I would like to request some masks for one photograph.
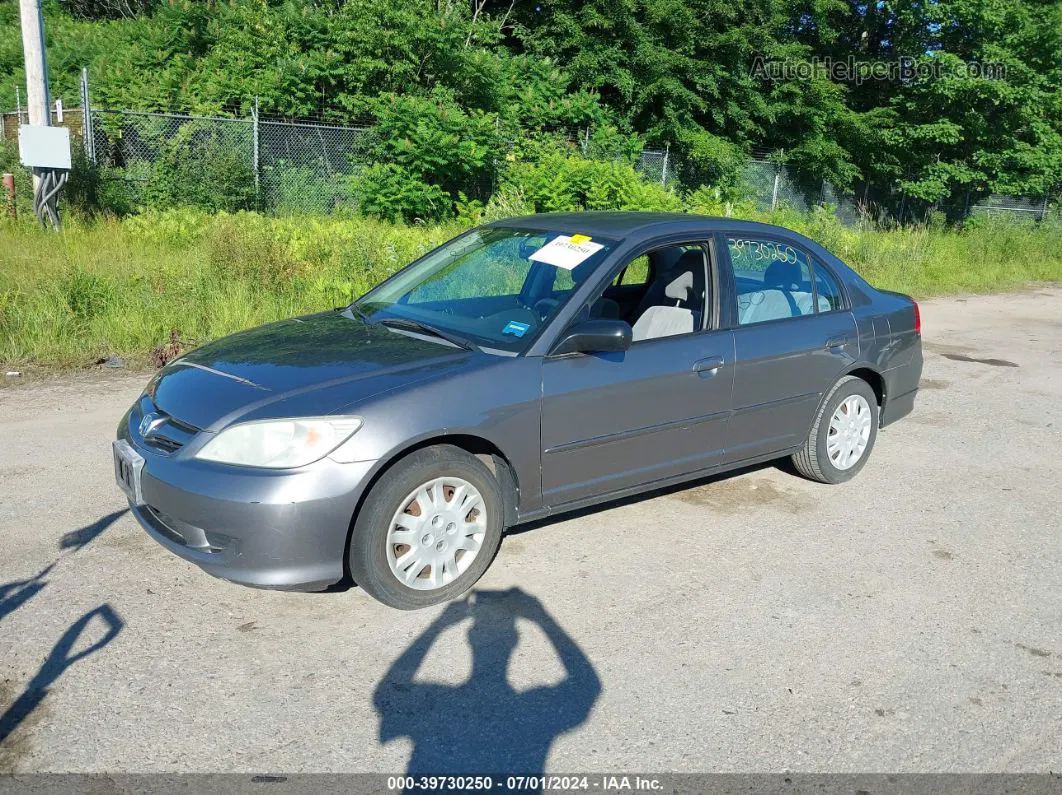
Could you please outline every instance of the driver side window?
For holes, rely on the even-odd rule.
[[[590,317],[621,319],[632,326],[634,342],[696,332],[704,327],[708,304],[709,282],[709,267],[707,247],[699,242],[673,244],[652,249],[630,260],[619,272],[614,280],[590,306]]]

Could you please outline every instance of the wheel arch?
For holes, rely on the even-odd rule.
[[[877,398],[879,410],[879,428],[880,426],[880,419],[887,395],[884,379],[878,370],[864,363],[856,363],[838,375],[834,381],[824,390],[808,427],[808,435],[824,404],[836,385],[841,379],[851,376],[858,378],[868,383]]]
[[[879,411],[884,408],[887,396],[887,391],[884,377],[875,369],[865,364],[855,365],[840,377],[851,376],[857,377],[867,382],[875,393],[878,403]]]
[[[416,451],[438,445],[453,445],[481,459],[497,478],[503,497],[504,528],[517,524],[519,509],[519,483],[510,459],[495,443],[480,434],[454,432],[433,435],[411,440],[403,446],[391,451],[379,461],[373,470],[355,505],[348,530],[346,559],[349,553],[350,536],[356,519],[369,494],[381,478],[400,461]]]

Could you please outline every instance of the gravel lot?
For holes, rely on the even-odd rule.
[[[527,528],[510,535],[471,603],[413,613],[390,611],[358,591],[300,594],[253,591],[213,579],[152,542],[126,513],[112,475],[109,445],[118,419],[147,377],[96,373],[0,389],[0,737],[0,771],[368,771],[399,773],[412,766],[459,764],[484,752],[552,772],[619,771],[1059,771],[1062,759],[1062,288],[1043,288],[1009,295],[933,301],[923,304],[926,369],[916,413],[881,435],[867,469],[848,486],[819,486],[770,466]],[[410,657],[425,657],[415,678]]]

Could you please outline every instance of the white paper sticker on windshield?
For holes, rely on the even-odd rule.
[[[530,255],[529,259],[569,270],[574,268],[604,247],[602,244],[592,242],[590,238],[584,235],[562,236],[557,237]]]

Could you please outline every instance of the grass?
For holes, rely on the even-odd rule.
[[[461,225],[401,226],[368,219],[268,218],[253,214],[209,215],[187,209],[115,219],[67,222],[59,234],[38,229],[30,220],[0,221],[0,362],[6,369],[78,367],[118,354],[132,365],[145,364],[152,348],[165,344],[175,330],[183,344],[191,346],[274,319],[341,305],[422,253],[458,233]],[[1034,281],[1062,281],[1062,251],[1059,225],[988,221],[963,231],[913,227],[889,231],[844,228],[826,213],[803,215],[779,213],[767,219],[796,229],[826,245],[878,287],[911,293],[917,297],[960,292],[987,292],[1015,288]]]

